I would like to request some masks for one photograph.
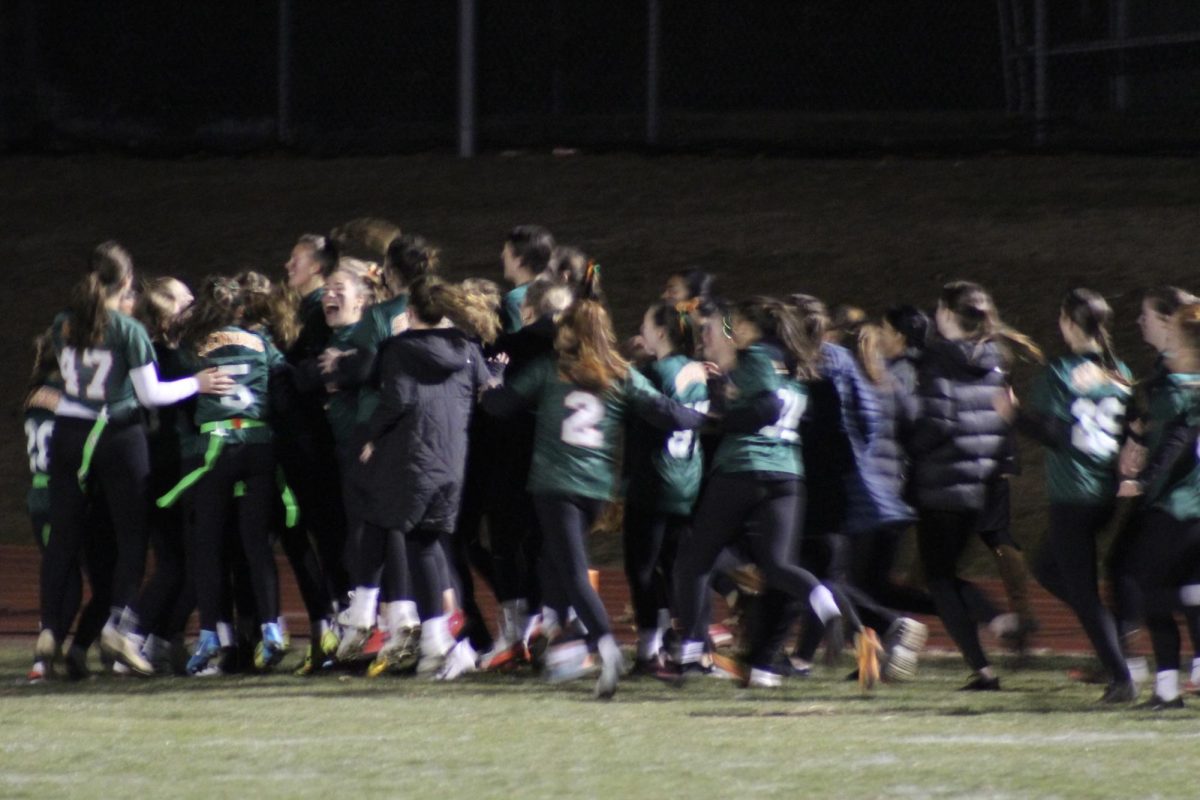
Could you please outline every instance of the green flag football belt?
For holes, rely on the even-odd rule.
[[[174,487],[155,501],[158,508],[168,508],[174,505],[182,494],[196,483],[213,468],[222,451],[229,431],[254,429],[268,427],[267,423],[257,420],[239,418],[204,423],[200,427],[200,433],[209,437],[202,465],[184,476]],[[277,470],[276,477],[281,497],[285,510],[285,522],[288,528],[294,527],[298,521],[298,507],[294,494],[285,481],[282,470]],[[245,491],[245,484],[239,481],[234,490],[235,497],[241,497]]]

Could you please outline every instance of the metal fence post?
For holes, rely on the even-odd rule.
[[[660,0],[648,0],[647,11],[647,58],[646,87],[646,143],[651,146],[659,144],[660,126],[660,109],[659,105],[660,85],[660,63],[659,59],[661,6]]]
[[[458,152],[460,157],[469,158],[475,156],[476,142],[475,73],[476,67],[475,30],[476,4],[474,0],[459,0],[459,70],[458,93]]]
[[[291,141],[291,105],[292,83],[291,67],[293,0],[279,0],[278,11],[277,74],[277,107],[276,112],[277,138],[280,144],[288,145]]]

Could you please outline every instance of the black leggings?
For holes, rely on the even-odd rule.
[[[694,641],[705,641],[709,619],[704,613],[712,570],[721,551],[742,536],[752,559],[762,572],[768,587],[778,589],[796,599],[807,600],[819,582],[811,573],[796,564],[797,521],[805,501],[804,483],[796,479],[763,480],[750,473],[715,474],[710,480],[696,514],[692,536],[679,550],[676,565],[676,587],[677,607],[683,638]]]
[[[146,541],[147,485],[149,462],[145,430],[141,424],[108,425],[97,441],[88,479],[89,489],[98,485],[106,501],[103,506],[91,503],[76,477],[82,461],[84,444],[95,422],[88,420],[57,417],[51,447],[50,483],[51,501],[50,521],[52,533],[41,568],[41,616],[43,624],[60,642],[67,633],[72,620],[64,618],[63,599],[69,595],[72,583],[77,580],[81,554],[94,592],[104,591],[104,570],[98,566],[105,559],[98,550],[96,514],[106,507],[115,533],[116,558],[113,566],[109,606],[119,608],[130,602],[140,586],[145,568]]]
[[[588,579],[588,561],[586,538],[592,526],[603,510],[605,502],[597,499],[570,495],[539,495],[533,497],[534,507],[543,532],[543,562],[546,566],[543,576],[555,585],[544,587],[547,597],[561,597],[565,603],[573,607],[587,629],[588,640],[593,643],[611,632],[609,617],[597,593]]]
[[[909,525],[905,524],[878,528],[855,536],[853,542],[852,582],[878,602],[894,609],[918,614],[933,615],[937,612],[929,593],[914,587],[897,584],[891,578],[903,537]]]
[[[690,534],[690,517],[659,512],[628,503],[625,508],[623,529],[625,573],[629,583],[636,624],[639,630],[652,630],[658,626],[658,609],[669,608],[673,590],[670,580],[673,575],[678,543]]]
[[[1149,509],[1142,518],[1143,528],[1139,541],[1139,585],[1143,596],[1146,626],[1151,638],[1157,671],[1179,669],[1181,639],[1173,614],[1179,603],[1179,587],[1200,584],[1200,520],[1178,520],[1161,510]]]
[[[921,509],[918,527],[918,546],[928,585],[938,613],[947,631],[958,646],[969,666],[977,671],[989,666],[989,662],[979,640],[976,622],[971,615],[967,599],[962,592],[963,583],[957,576],[958,563],[968,543],[978,532],[979,513],[970,511],[948,511]]]
[[[269,532],[276,490],[275,459],[272,444],[227,444],[211,468],[193,488],[196,514],[188,565],[193,579],[202,630],[214,630],[221,616],[224,535],[234,497],[234,487],[239,481],[245,483],[245,492],[236,502],[237,530],[246,559],[259,623],[275,622],[278,617],[278,581]]]
[[[1045,588],[1073,609],[1103,665],[1113,680],[1128,680],[1129,674],[1121,649],[1113,616],[1104,605],[1099,593],[1096,542],[1098,535],[1112,517],[1114,508],[1112,504],[1086,505],[1056,503],[1049,506],[1050,530],[1044,541],[1040,555],[1034,564],[1034,575]]]

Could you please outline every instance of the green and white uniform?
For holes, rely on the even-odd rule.
[[[230,326],[211,333],[194,357],[197,369],[214,367],[237,382],[234,391],[225,396],[201,395],[196,402],[195,421],[203,434],[221,431],[226,444],[271,442],[271,429],[265,424],[268,417],[268,389],[271,370],[283,365],[283,357],[270,340],[261,333]],[[236,420],[256,421],[264,424],[251,426],[228,424]]]
[[[110,419],[128,419],[139,405],[130,376],[130,371],[156,362],[153,346],[143,326],[132,318],[115,311],[110,311],[103,338],[99,345],[81,350],[67,344],[68,315],[64,312],[55,319],[52,328],[52,340],[63,380],[64,401],[59,408],[59,415],[95,420],[105,409]]]
[[[348,346],[357,351],[355,358],[364,360],[368,364],[373,363],[377,352],[385,340],[407,329],[406,313],[409,299],[407,294],[403,294],[368,307],[359,323],[355,325]],[[379,404],[379,389],[369,382],[359,388],[356,419],[360,423],[365,423]],[[333,347],[343,348],[331,343]]]
[[[717,473],[757,472],[804,477],[800,446],[799,422],[807,405],[807,388],[789,376],[784,366],[775,362],[767,348],[760,344],[754,344],[739,353],[737,365],[729,375],[730,396],[727,402],[727,414],[733,414],[746,409],[755,398],[765,393],[774,394],[783,403],[776,422],[749,433],[728,433],[722,437],[714,456],[713,471]]]
[[[49,516],[50,512],[49,473],[50,445],[54,428],[55,410],[61,397],[61,387],[43,385],[31,392],[25,403],[24,414],[24,427],[32,484],[27,495],[27,509],[32,522],[34,533],[43,548],[47,544],[50,534]]]
[[[1048,497],[1051,503],[1084,504],[1109,504],[1115,495],[1117,480],[1115,466],[1123,438],[1126,410],[1132,395],[1132,374],[1122,362],[1116,366],[1123,383],[1104,370],[1096,354],[1075,354],[1056,359],[1037,377],[1030,394],[1029,405],[1036,414],[1055,421],[1070,433],[1063,446],[1047,448],[1045,467]]]
[[[644,424],[630,425],[627,441],[629,471],[626,501],[662,513],[685,516],[690,514],[698,497],[703,476],[703,454],[694,431],[687,430],[664,433]],[[643,371],[652,385],[667,397],[702,413],[708,411],[708,390],[705,381],[692,381],[679,393],[676,383],[680,371],[691,362],[685,355],[674,354],[645,365]]]

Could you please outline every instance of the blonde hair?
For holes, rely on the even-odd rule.
[[[558,372],[563,379],[590,391],[599,392],[607,391],[615,380],[625,380],[629,371],[629,363],[619,353],[610,317],[602,304],[594,300],[579,300],[564,312],[559,324],[559,334],[554,341],[558,355]]]
[[[248,329],[264,328],[278,348],[287,350],[299,336],[301,326],[298,319],[296,293],[284,283],[272,283],[265,275],[248,269],[235,278],[242,291],[243,302],[242,325]]]
[[[436,325],[444,318],[448,319],[458,328],[471,336],[489,344],[495,340],[500,330],[500,320],[484,294],[464,290],[461,286],[445,282],[433,275],[418,279],[409,289],[409,307],[419,320],[426,325]]]
[[[181,299],[178,289],[185,285],[174,277],[158,277],[146,281],[134,309],[133,315],[146,329],[152,341],[160,341],[173,345],[178,335],[181,314],[176,314],[176,309]]]

